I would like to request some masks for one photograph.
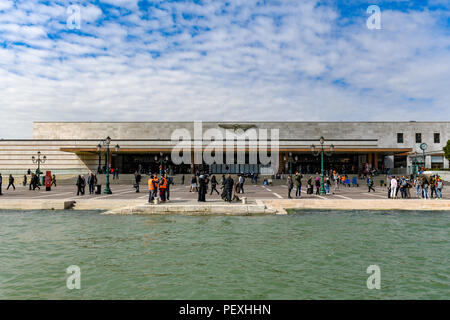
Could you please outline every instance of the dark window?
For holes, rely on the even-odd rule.
[[[397,133],[397,143],[402,143],[404,142],[403,137],[403,133]]]
[[[434,133],[434,143],[440,143],[440,133]]]
[[[415,136],[416,143],[422,143],[422,140],[421,133],[416,133]]]

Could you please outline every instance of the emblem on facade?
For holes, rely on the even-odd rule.
[[[257,126],[253,124],[219,124],[218,126],[224,129],[233,130],[233,132],[235,132],[240,129],[244,131],[244,132],[248,130],[249,129],[254,128]]]

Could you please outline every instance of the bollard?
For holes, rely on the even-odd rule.
[[[247,198],[246,197],[243,197],[241,198],[242,204],[247,204]]]

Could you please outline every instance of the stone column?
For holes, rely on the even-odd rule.
[[[375,152],[374,155],[374,161],[373,159],[374,164],[374,168],[378,169],[378,153]]]

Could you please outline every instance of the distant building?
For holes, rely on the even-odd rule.
[[[311,173],[320,172],[320,158],[311,154],[311,145],[320,146],[319,139],[323,135],[326,149],[333,143],[335,152],[329,157],[325,157],[325,170],[334,169],[339,172],[356,173],[372,167],[381,170],[389,169],[393,173],[411,173],[415,160],[419,167],[424,165],[428,168],[449,168],[449,161],[445,159],[442,150],[450,136],[450,122],[287,122],[203,122],[203,132],[213,128],[221,130],[224,134],[228,131],[255,129],[279,129],[279,172],[289,173],[298,170]],[[169,159],[163,163],[164,168],[169,169],[174,173],[188,173],[201,169],[216,173],[232,173],[249,172],[269,173],[266,166],[256,163],[248,163],[242,164],[230,163],[207,165],[173,164],[170,158],[171,150],[177,144],[170,139],[175,129],[186,129],[193,134],[194,122],[34,122],[33,139],[25,140],[0,140],[0,172],[4,173],[23,174],[29,169],[36,171],[36,166],[30,158],[39,151],[46,156],[46,161],[41,167],[42,171],[49,170],[57,174],[73,174],[93,172],[105,166],[105,154],[97,149],[100,140],[111,137],[111,165],[124,173],[132,173],[139,168],[144,172],[159,170],[161,154]],[[423,142],[428,145],[424,164],[420,146]],[[117,144],[121,147],[117,152],[113,149]]]

